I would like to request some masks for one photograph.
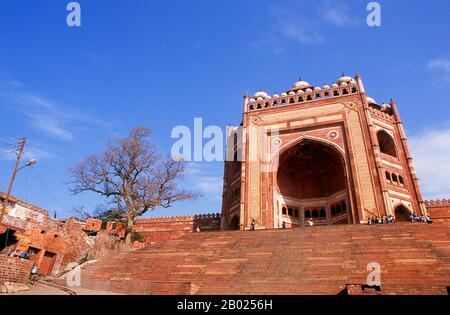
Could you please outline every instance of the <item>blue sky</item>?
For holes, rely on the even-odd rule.
[[[0,8],[0,114],[3,122],[0,126],[0,189],[5,191],[13,164],[13,157],[7,153],[11,148],[12,137],[26,136],[29,142],[27,158],[36,157],[39,161],[37,165],[19,172],[13,191],[15,195],[51,211],[57,210],[60,217],[70,216],[73,208],[83,205],[90,211],[103,201],[92,194],[73,196],[68,191],[68,169],[89,154],[101,151],[110,137],[126,135],[131,128],[142,124],[152,129],[152,139],[162,151],[169,152],[174,140],[170,138],[171,129],[178,125],[193,126],[193,117],[203,117],[203,125],[217,125],[223,127],[241,122],[242,96],[246,91],[253,93],[261,88],[270,93],[286,91],[299,77],[317,85],[330,84],[344,72],[353,76],[357,71],[362,75],[368,94],[380,102],[395,98],[406,126],[425,198],[450,198],[450,93],[450,43],[448,39],[450,3],[446,1],[380,1],[382,12],[382,27],[369,28],[366,23],[368,1],[214,1],[80,0],[82,27],[72,29],[66,25],[66,0],[1,1]],[[220,212],[223,164],[202,162],[190,164],[183,184],[202,193],[203,197],[193,202],[179,203],[171,209],[159,209],[150,215],[166,215]]]

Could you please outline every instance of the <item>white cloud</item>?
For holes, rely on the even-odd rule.
[[[273,38],[282,38],[297,42],[306,46],[321,44],[325,41],[326,36],[323,35],[331,28],[353,27],[357,25],[361,19],[352,14],[348,6],[327,1],[316,2],[316,8],[310,6],[308,10],[305,10],[305,6],[294,3],[287,4],[285,7],[275,6],[270,7],[270,17],[268,20],[273,21],[269,30],[264,33],[264,39],[270,39],[270,43],[276,43],[279,49],[281,44],[273,40]],[[260,38],[256,43],[263,42]]]
[[[4,83],[0,91],[2,97],[6,98],[13,110],[22,114],[26,119],[26,123],[35,129],[49,136],[65,141],[71,141],[74,137],[74,133],[77,129],[89,127],[98,127],[106,129],[111,129],[112,125],[95,117],[76,110],[69,109],[65,106],[56,102],[32,93],[25,91],[18,85],[12,85],[7,83],[5,87]]]
[[[323,39],[319,32],[315,30],[312,26],[312,24],[307,21],[298,19],[299,20],[289,20],[287,19],[280,22],[279,27],[279,31],[287,38],[298,42],[302,44],[309,45],[321,43]]]
[[[201,176],[199,177],[198,178],[198,186],[201,191],[205,194],[219,194],[222,192],[223,186],[222,179],[221,177],[209,176]]]
[[[358,19],[349,12],[349,8],[345,6],[341,5],[339,6],[334,4],[332,5],[328,5],[324,15],[324,19],[329,23],[339,27],[352,26],[356,26],[358,23]]]
[[[446,56],[441,57],[435,58],[429,61],[426,65],[427,70],[432,74],[435,76],[434,81],[435,85],[447,88],[447,87],[450,82],[450,57]]]
[[[430,60],[427,64],[427,68],[429,71],[433,71],[450,74],[450,58],[446,57],[441,57]]]
[[[204,198],[213,199],[221,198],[222,191],[223,187],[223,163],[217,162],[212,163],[206,162],[189,162],[185,173],[188,181],[194,188],[194,190],[198,190],[202,194]]]
[[[435,199],[450,198],[450,127],[443,127],[426,130],[409,138],[409,142],[414,160],[414,165],[417,171],[420,181],[420,185],[425,199]]]
[[[31,119],[30,123],[34,128],[42,131],[57,138],[68,141],[73,140],[73,133],[69,129],[62,120],[58,120],[57,118],[50,115],[43,115],[38,113],[34,113],[29,115]]]

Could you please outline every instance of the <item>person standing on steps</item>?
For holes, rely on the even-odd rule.
[[[251,220],[251,225],[250,230],[253,231],[255,230],[256,222],[256,221],[253,217]]]
[[[286,223],[284,220],[282,223],[282,229],[286,229]]]

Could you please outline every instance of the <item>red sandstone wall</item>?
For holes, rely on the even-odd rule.
[[[220,214],[207,214],[205,215],[170,217],[136,219],[133,228],[133,232],[136,232],[143,236],[147,245],[171,239],[174,239],[186,234],[194,232],[198,226],[201,232],[210,231],[216,231],[220,230]]]
[[[33,266],[33,262],[29,260],[4,256],[0,256],[0,283],[9,282],[13,282],[27,284],[31,270]]]
[[[450,199],[447,200],[445,199],[441,200],[435,200],[425,201],[426,206],[429,216],[435,221],[439,222],[446,221],[450,221]]]

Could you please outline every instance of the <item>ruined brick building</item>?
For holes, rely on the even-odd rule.
[[[427,215],[427,206],[422,196],[404,128],[397,105],[392,99],[389,104],[379,104],[367,95],[361,77],[343,76],[330,86],[313,86],[306,81],[298,80],[288,91],[270,96],[261,90],[252,97],[245,95],[242,125],[228,132],[227,151],[234,152],[234,159],[225,163],[222,215],[222,229],[248,229],[253,218],[257,228],[280,228],[283,223],[289,226],[304,226],[307,219],[311,218],[318,225],[366,223],[369,218],[393,215],[398,221],[407,220],[409,214]],[[444,218],[450,216],[448,204],[443,202],[438,216]]]
[[[49,217],[48,211],[14,197],[10,197],[6,213],[0,225],[0,249],[7,256],[9,250],[16,250],[20,252],[28,251],[30,255],[30,260],[36,264],[41,274],[46,275],[54,275],[64,271],[69,263],[78,262],[85,258],[91,258],[111,246],[115,238],[108,238],[109,234],[116,235],[120,238],[124,237],[125,224],[117,222],[106,222],[105,235],[95,235],[102,230],[101,223],[99,227],[90,226],[91,221],[85,222],[74,218],[64,219],[53,219]],[[6,194],[0,193],[0,203],[4,200]]]

